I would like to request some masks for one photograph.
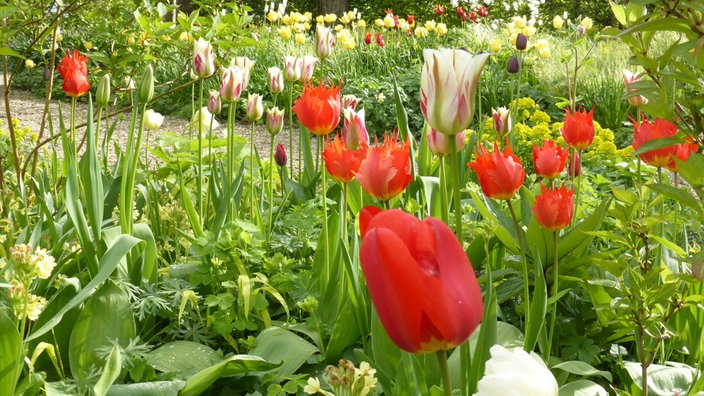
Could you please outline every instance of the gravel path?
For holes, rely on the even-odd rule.
[[[24,90],[12,90],[10,96],[11,117],[19,121],[21,127],[28,127],[39,134],[45,103],[44,99]],[[149,140],[150,144],[157,141],[158,137],[167,132],[172,132],[186,137],[189,132],[188,120],[173,116],[165,115],[163,124],[156,132],[151,133]],[[255,145],[262,159],[269,159],[269,151],[270,137],[263,124],[263,119],[255,127]],[[119,146],[124,148],[128,137],[130,118],[130,113],[126,113],[117,117],[117,125],[112,139],[118,142]],[[53,99],[50,105],[50,111],[55,124],[55,130],[58,134],[59,106],[67,123],[70,112],[70,101],[64,101],[60,102]],[[298,152],[298,132],[295,125],[293,131],[294,137],[293,141],[294,145],[293,149],[289,149],[288,125],[275,139],[276,143],[283,143],[287,150],[289,160],[291,162],[293,154]],[[79,101],[76,111],[78,120],[86,120],[87,104]],[[250,124],[238,124],[235,129],[235,133],[250,138]],[[0,95],[2,99],[2,105],[0,111],[1,129],[7,129],[7,119],[5,110],[4,95]],[[221,137],[226,129],[226,120],[221,120],[219,129],[214,132]],[[4,76],[0,73],[0,92],[4,92]],[[102,142],[106,129],[101,125],[99,141]],[[49,128],[47,123],[43,136],[45,138],[49,136]],[[114,159],[113,145],[110,145],[109,157]],[[56,139],[54,144],[60,151],[60,139]],[[83,137],[83,130],[78,130],[77,135]],[[152,158],[149,163],[156,163],[158,159]],[[315,150],[315,141],[313,141],[313,150]],[[298,164],[296,158],[294,164]]]

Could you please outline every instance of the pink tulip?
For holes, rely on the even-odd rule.
[[[281,69],[277,67],[271,67],[268,69],[269,85],[270,91],[273,93],[279,93],[283,92],[284,88],[284,76]]]
[[[363,108],[358,113],[354,109],[347,107],[343,112],[344,116],[343,135],[346,145],[352,150],[356,150],[361,145],[368,145],[369,141],[369,136],[365,124],[365,113]]]
[[[200,78],[205,78],[214,74],[216,68],[214,55],[212,46],[210,42],[200,37],[198,40],[194,42],[193,69],[194,74]]]
[[[231,66],[231,67],[223,69],[223,74],[220,87],[220,95],[222,100],[229,103],[235,101],[240,97],[244,84],[244,74],[242,69],[236,66]]]
[[[430,151],[437,156],[443,156],[451,154],[450,142],[451,136],[443,134],[430,127],[427,136],[428,144]],[[456,152],[461,151],[465,146],[466,130],[454,135]]]

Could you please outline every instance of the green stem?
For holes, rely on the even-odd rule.
[[[577,164],[578,165],[577,161],[581,162],[581,150],[579,151],[575,151],[575,155],[573,158],[573,168],[572,172],[573,176],[573,183],[575,183],[575,206],[573,215],[571,221],[571,226],[574,226],[577,217],[580,200],[581,180],[582,179],[581,175],[576,175]],[[580,167],[581,168],[581,163]]]
[[[436,354],[441,375],[443,387],[444,395],[447,396],[452,396],[452,386],[450,380],[449,370],[448,365],[447,354],[445,350],[438,350]]]
[[[347,235],[347,218],[348,206],[347,208],[348,202],[348,183],[344,182],[343,185],[343,191],[342,214],[342,219],[341,223],[342,227],[342,237],[343,243],[348,244]]]
[[[276,165],[274,159],[274,135],[271,135],[270,144],[270,151],[269,178],[269,206],[268,229],[267,240],[271,240],[270,239],[272,232],[274,209],[273,181],[273,170]]]
[[[234,143],[234,127],[236,108],[236,101],[229,103],[227,127],[227,151],[226,156],[227,164],[226,168],[227,170],[227,174],[226,178],[230,193],[234,186]],[[233,201],[229,206],[227,219],[231,221],[234,217],[235,213],[235,205]]]
[[[293,81],[289,84],[289,94],[288,109],[289,145],[289,151],[293,157],[293,128],[292,129],[293,121],[292,101],[293,91]],[[291,177],[292,179],[294,175],[293,158],[291,158],[290,163],[290,167]]]
[[[198,138],[198,151],[197,155],[198,159],[198,173],[196,190],[197,188],[197,207],[200,221],[203,222],[203,162],[202,158],[203,138],[202,134],[203,124],[202,120],[204,115],[202,106],[203,100],[204,83],[202,78],[200,82],[199,107]]]
[[[255,150],[254,143],[254,138],[255,132],[254,121],[252,121],[250,131],[250,155],[249,159],[250,171],[250,192],[251,190],[250,198],[251,196],[250,210],[251,218],[253,219],[255,214],[256,198],[254,183],[254,154]]]
[[[553,245],[554,249],[553,253],[554,257],[553,271],[554,275],[553,274],[554,279],[551,296],[555,296],[559,291],[559,269],[558,265],[559,261],[558,240],[558,231],[553,231]],[[554,333],[557,313],[557,302],[555,301],[551,308],[552,312],[547,348],[545,359],[549,361],[552,346],[552,342],[554,337]]]
[[[516,230],[519,244],[519,249],[521,254],[523,269],[524,297],[524,309],[526,321],[526,328],[529,328],[531,322],[530,313],[530,301],[529,282],[527,258],[526,256],[524,242],[523,230],[519,224],[517,216],[510,199],[508,199],[507,202]]]
[[[440,165],[440,187],[441,199],[440,199],[442,218],[443,222],[447,224],[449,223],[449,217],[448,198],[447,185],[445,165],[446,157],[444,156],[439,157]]]
[[[326,201],[327,186],[326,177],[326,170],[323,166],[321,169],[322,193],[321,193],[323,216],[323,226],[322,230],[323,234],[324,252],[324,276],[321,277],[321,291],[325,290],[325,288],[329,283],[330,270],[329,255],[328,221]],[[320,149],[323,144],[323,137],[319,135],[317,144],[319,153],[318,158],[318,163],[320,160]]]
[[[449,157],[450,163],[450,175],[452,180],[453,190],[454,215],[455,223],[455,231],[460,243],[463,243],[462,211],[460,195],[460,188],[461,190],[457,156],[457,146],[455,136],[451,135],[449,138],[449,145],[450,153]]]

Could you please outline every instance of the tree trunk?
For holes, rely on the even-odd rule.
[[[333,13],[339,16],[348,11],[349,4],[349,0],[317,0],[318,6],[318,15],[324,15]]]

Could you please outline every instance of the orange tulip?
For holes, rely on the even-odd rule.
[[[581,151],[587,148],[592,143],[595,133],[593,121],[593,110],[587,112],[582,109],[573,113],[566,109],[566,115],[564,124],[560,131],[567,144],[577,150]]]
[[[677,165],[673,158],[677,158],[682,161],[686,161],[691,153],[697,151],[697,145],[689,143],[681,143],[672,145],[649,151],[639,154],[640,159],[651,166],[660,167],[666,167],[674,172],[678,170]],[[672,138],[677,135],[678,129],[676,125],[665,120],[661,119],[656,119],[652,122],[646,119],[639,124],[634,121],[634,138],[632,144],[634,150],[638,150],[643,144],[652,140],[664,138]]]
[[[574,212],[574,191],[566,189],[564,185],[558,189],[550,189],[541,184],[541,194],[537,196],[532,210],[536,220],[540,225],[551,231],[557,231],[566,227],[571,223]]]
[[[533,161],[536,174],[546,179],[553,179],[560,175],[564,169],[569,151],[564,150],[561,146],[555,144],[555,142],[550,140],[545,140],[542,147],[533,146]]]
[[[525,177],[525,171],[518,157],[514,155],[510,147],[507,147],[503,153],[499,150],[497,143],[495,141],[494,146],[494,153],[489,153],[482,145],[475,161],[466,164],[477,173],[482,190],[487,197],[499,200],[507,200],[511,199],[523,184]]]
[[[317,136],[326,136],[336,128],[340,121],[341,102],[340,97],[340,86],[334,86],[326,87],[322,83],[316,87],[306,82],[302,95],[295,102],[293,106],[293,110],[301,124]]]
[[[79,53],[77,50],[73,50],[73,52],[66,55],[61,61],[58,67],[58,71],[64,80],[62,87],[65,93],[73,98],[77,98],[85,94],[90,89],[90,85],[88,79],[87,58]]]
[[[382,201],[387,201],[403,192],[412,179],[410,156],[410,142],[402,143],[398,142],[398,134],[390,136],[386,135],[382,144],[378,144],[366,150],[366,156],[360,165],[356,177],[363,190],[370,195]]]
[[[359,168],[362,161],[366,155],[366,150],[364,145],[358,150],[351,150],[340,136],[336,135],[331,143],[329,139],[325,148],[322,154],[328,173],[336,180],[345,183],[347,183],[354,179],[355,175]]]
[[[437,218],[427,218],[422,221],[400,210],[387,210],[374,215],[375,210],[360,218],[360,227],[363,231],[360,253],[360,260],[372,301],[383,325],[392,341],[403,350],[413,353],[428,353],[451,348],[463,343],[478,326],[481,321],[483,309],[482,296],[473,268],[459,241],[450,228]]]

